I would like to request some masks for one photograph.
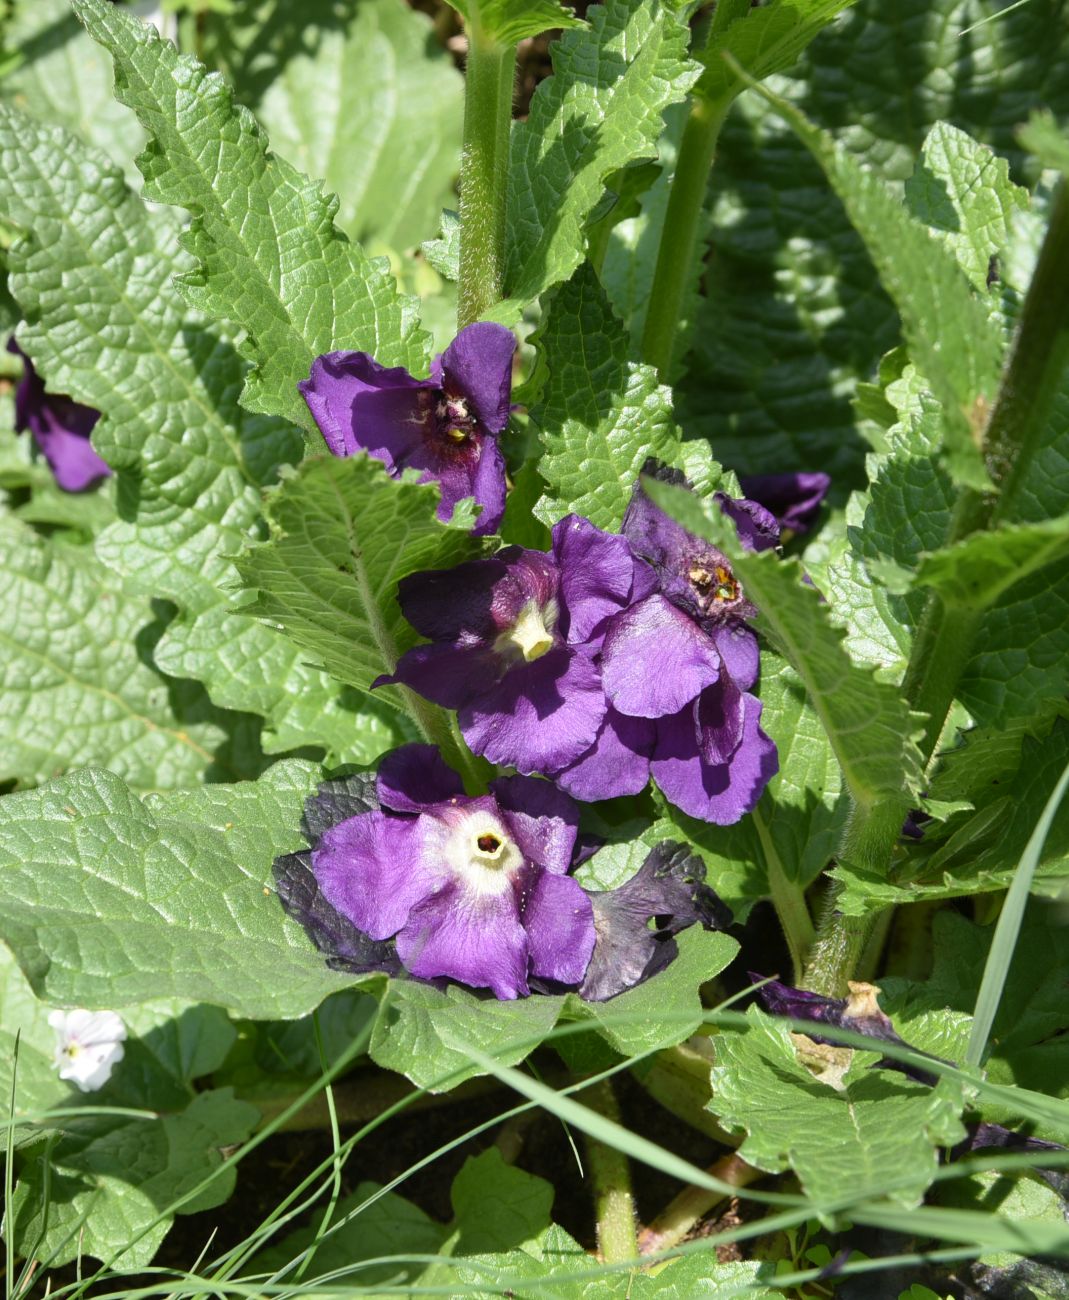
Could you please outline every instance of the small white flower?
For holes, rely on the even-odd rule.
[[[115,1012],[75,1009],[68,1011],[57,1010],[49,1013],[48,1022],[56,1033],[57,1041],[54,1060],[61,1079],[72,1081],[82,1092],[96,1091],[109,1080],[113,1068],[124,1056],[123,1042],[126,1037],[126,1026]]]

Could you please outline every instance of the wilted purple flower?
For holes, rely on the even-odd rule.
[[[461,731],[473,752],[526,773],[552,773],[574,761],[593,744],[608,708],[596,659],[609,619],[652,589],[652,575],[645,565],[636,564],[625,540],[572,515],[555,525],[551,554],[510,546],[489,559],[469,562],[448,570],[420,572],[401,580],[397,596],[407,620],[432,643],[412,648],[402,657],[392,677],[380,678],[378,684],[400,682],[444,707],[458,710]]]
[[[639,484],[625,514],[622,531],[634,554],[649,566],[656,584],[607,623],[600,658],[604,691],[610,706],[594,746],[555,777],[562,786],[580,798],[597,799],[640,790],[650,771],[668,799],[694,817],[730,825],[752,809],[778,765],[775,746],[760,728],[761,702],[750,691],[760,671],[758,644],[745,619],[755,614],[723,553],[691,534],[654,505]],[[719,506],[734,522],[742,544],[755,551],[775,545],[779,535],[775,520],[758,503],[717,495]],[[658,477],[683,483],[677,471],[658,469]]]
[[[821,471],[758,475],[740,477],[740,485],[744,494],[762,505],[775,517],[781,531],[799,534],[807,533],[814,523],[830,485],[830,477]]]
[[[15,391],[15,419],[17,432],[29,430],[52,470],[59,488],[71,492],[81,491],[111,473],[109,468],[92,447],[89,436],[101,413],[66,396],[45,393],[45,384],[29,359],[12,337],[7,344],[8,351],[22,358],[25,371]]]
[[[417,380],[402,367],[385,368],[365,352],[337,351],[315,358],[309,379],[298,385],[332,453],[343,458],[365,450],[397,475],[409,467],[421,472],[423,481],[438,481],[442,492],[438,516],[447,521],[461,498],[472,497],[483,508],[473,532],[477,535],[494,533],[503,515],[506,494],[505,462],[496,440],[508,423],[515,336],[503,326],[483,321],[466,327],[433,363],[429,380]]]

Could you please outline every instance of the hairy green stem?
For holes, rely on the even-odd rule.
[[[754,810],[752,816],[765,859],[771,899],[787,943],[793,966],[793,982],[797,983],[802,976],[806,955],[814,940],[815,932],[804,890],[798,883],[788,878],[760,807]]]
[[[676,1196],[669,1204],[639,1235],[639,1247],[642,1254],[650,1254],[671,1248],[681,1242],[709,1213],[726,1199],[722,1193],[705,1188],[689,1186]],[[708,1174],[741,1189],[766,1176],[764,1172],[747,1163],[737,1153],[731,1152],[708,1167]]]
[[[507,180],[516,56],[515,46],[503,46],[484,33],[476,19],[468,23],[468,53],[466,67],[462,163],[460,185],[460,230],[458,330],[484,317],[503,295],[505,255]]]
[[[725,1145],[737,1145],[742,1139],[726,1134],[707,1107],[711,1092],[710,1083],[711,1059],[685,1043],[661,1051],[633,1066],[631,1073],[653,1100],[674,1116],[698,1131]]]
[[[630,1166],[625,1154],[587,1135],[586,1142],[589,1174],[593,1192],[600,1259],[608,1265],[636,1258],[638,1254],[638,1245]],[[610,1080],[604,1079],[582,1092],[579,1098],[591,1109],[617,1124],[622,1123],[619,1108]]]

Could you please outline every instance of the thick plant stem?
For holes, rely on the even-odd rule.
[[[460,197],[460,233],[458,330],[484,317],[503,295],[505,254],[507,179],[516,55],[515,46],[502,46],[484,33],[476,21],[469,23]]]
[[[699,95],[694,99],[683,134],[663,226],[642,341],[642,358],[665,375],[670,368],[688,281],[696,257],[707,183],[721,127],[730,104],[706,99]]]
[[[650,1254],[671,1248],[681,1242],[701,1220],[726,1199],[721,1193],[705,1188],[691,1186],[684,1189],[639,1235],[639,1247],[642,1254]],[[708,1167],[708,1173],[734,1187],[743,1188],[764,1177],[764,1172],[747,1163],[736,1153],[730,1153]]]
[[[765,857],[771,899],[785,937],[792,960],[794,983],[801,978],[806,955],[815,937],[815,931],[804,891],[798,883],[788,878],[760,807],[751,814]]]
[[[599,1251],[602,1262],[612,1264],[634,1259],[639,1255],[630,1167],[627,1157],[623,1153],[588,1136],[586,1142],[589,1173],[593,1191]],[[621,1122],[620,1110],[610,1083],[606,1078],[579,1094],[585,1105],[617,1124]]]

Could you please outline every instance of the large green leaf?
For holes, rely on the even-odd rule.
[[[950,1145],[964,1136],[957,1117],[960,1107],[944,1089],[917,1083],[896,1072],[871,1069],[872,1057],[866,1053],[855,1062],[838,1087],[815,1077],[798,1059],[787,1026],[753,1008],[747,1013],[751,1023],[746,1029],[726,1028],[717,1036],[710,1108],[727,1128],[748,1134],[739,1149],[740,1157],[772,1173],[792,1168],[806,1193],[819,1205],[833,1203],[847,1189],[858,1198],[885,1195],[906,1205],[917,1204],[938,1170],[937,1146]]]
[[[114,56],[117,97],[134,111],[151,136],[151,144],[140,160],[149,199],[186,208],[194,217],[184,240],[197,265],[180,276],[180,287],[191,305],[248,333],[244,352],[256,365],[247,377],[243,400],[249,410],[285,417],[314,431],[314,423],[295,385],[308,376],[313,358],[340,346],[372,352],[382,363],[418,369],[425,361],[424,337],[417,329],[412,303],[401,298],[388,274],[332,226],[337,204],[323,197],[320,187],[267,149],[266,135],[246,109],[235,105],[229,88],[192,58],[181,56],[152,29],[105,0],[74,0],[75,11],[91,35]]]
[[[240,100],[252,109],[266,130],[273,149],[338,196],[337,223],[355,239],[379,241],[401,250],[433,235],[441,211],[453,198],[453,184],[459,170],[463,91],[462,79],[435,38],[427,18],[400,0],[366,0],[340,10],[334,0],[304,0],[298,17],[288,0],[269,0],[226,16],[219,47],[212,51]]]
[[[548,525],[575,511],[606,530],[617,529],[640,471],[648,455],[673,462],[679,443],[669,390],[659,383],[655,369],[629,361],[628,334],[616,319],[594,272],[586,265],[546,301],[544,320],[535,338],[548,375],[539,403],[531,412],[545,450],[537,468],[548,489],[534,511]]]
[[[532,100],[528,119],[513,128],[509,174],[506,291],[516,309],[572,274],[585,257],[585,224],[601,199],[607,175],[638,160],[654,157],[665,107],[683,99],[698,75],[698,67],[686,59],[687,29],[668,4],[658,0],[609,0],[591,9],[589,30],[567,32],[553,48],[554,75],[539,86]]]
[[[493,40],[503,45],[514,45],[526,38],[535,36],[548,29],[578,27],[584,25],[571,9],[556,0],[449,0],[450,5],[463,15],[469,25],[474,25]]]
[[[315,784],[316,768],[307,762],[279,762],[258,781],[136,798],[118,777],[92,768],[0,800],[0,866],[6,886],[0,929],[38,995],[55,1002],[112,1009],[168,996],[215,1003],[252,1017],[298,1016],[314,1008],[328,993],[351,981],[328,970],[297,924],[287,919],[271,887],[273,857],[301,846],[299,826],[304,800]]]
[[[251,719],[231,718],[211,708],[198,684],[170,680],[155,670],[151,650],[166,621],[155,621],[146,601],[125,597],[115,578],[82,549],[49,543],[15,520],[0,525],[0,601],[6,613],[0,633],[0,718],[6,737],[0,762],[0,781],[14,779],[30,785],[86,764],[108,767],[135,789],[150,790],[195,784],[206,777],[235,778],[249,774],[256,761],[256,730]],[[235,752],[227,732],[240,728]]]

